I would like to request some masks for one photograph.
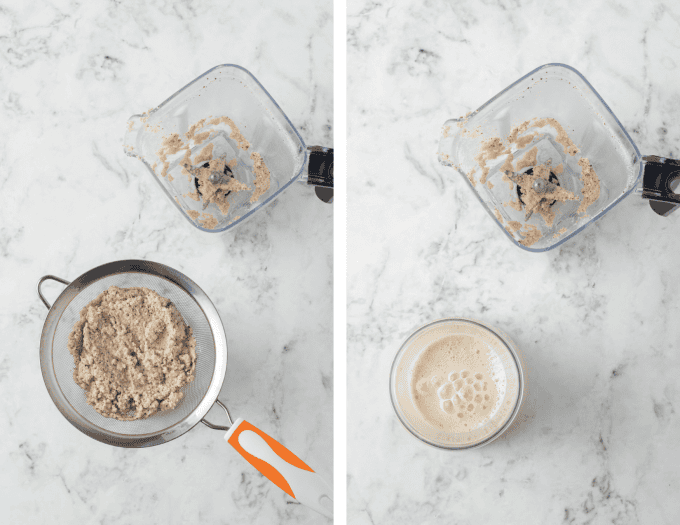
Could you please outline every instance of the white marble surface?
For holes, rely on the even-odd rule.
[[[527,253],[512,245],[479,204],[460,175],[436,163],[437,142],[443,122],[474,109],[527,72],[546,62],[563,62],[574,66],[595,86],[644,153],[680,158],[680,9],[676,2],[558,2],[374,2],[348,1],[349,52],[348,191],[348,371],[348,512],[350,524],[532,524],[561,523],[674,524],[680,522],[680,419],[680,288],[677,271],[680,258],[680,212],[667,218],[657,217],[639,197],[630,197],[598,222],[558,249],[542,254]],[[525,422],[516,432],[485,448],[461,453],[439,451],[418,442],[399,424],[389,401],[388,374],[395,351],[416,326],[447,316],[469,316],[506,330],[522,349],[528,371],[529,396],[523,412]]]
[[[40,0],[36,2],[2,2],[0,13],[0,127],[3,137],[0,149],[0,334],[0,428],[0,505],[3,523],[31,524],[52,523],[211,523],[306,524],[329,523],[325,518],[301,506],[260,475],[223,441],[221,433],[200,425],[174,441],[151,449],[129,450],[106,446],[81,434],[56,410],[43,383],[39,361],[40,334],[47,311],[34,290],[39,278],[46,273],[72,279],[98,265],[117,259],[142,258],[165,263],[194,279],[214,302],[227,328],[230,360],[220,398],[237,418],[241,416],[273,435],[332,483],[332,207],[319,201],[309,188],[297,184],[273,205],[236,230],[214,237],[212,244],[198,241],[195,230],[167,200],[140,162],[123,154],[122,141],[127,117],[156,105],[207,69],[222,63],[237,63],[249,69],[271,93],[309,144],[332,145],[332,3],[296,0],[282,5],[275,2],[82,2]],[[48,299],[55,300],[62,287],[52,283],[45,288]],[[215,422],[225,421],[218,408],[209,413]]]

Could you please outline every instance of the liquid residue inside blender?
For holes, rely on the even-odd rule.
[[[229,138],[236,142],[238,150],[247,151],[251,150],[251,145],[230,117],[224,117],[204,118],[191,125],[186,133],[182,136],[178,133],[164,135],[159,149],[157,153],[161,166],[159,175],[171,182],[175,178],[169,173],[170,165],[169,157],[185,152],[179,163],[181,172],[196,189],[181,196],[203,204],[203,211],[209,204],[214,204],[223,216],[227,216],[231,204],[229,197],[243,191],[252,191],[249,202],[254,203],[270,189],[271,174],[263,158],[258,152],[250,151],[249,159],[253,162],[252,171],[254,178],[251,186],[235,178],[233,170],[240,163],[237,158],[227,159],[225,155],[217,156],[213,155],[214,143],[208,143],[192,158],[192,147],[199,146],[211,138],[219,125],[224,124],[229,127]],[[182,206],[189,217],[206,229],[216,229],[220,223],[220,217],[208,212],[191,209]],[[157,173],[157,162],[151,168]],[[215,181],[214,174],[220,175]]]
[[[493,137],[482,141],[480,149],[475,158],[478,166],[471,170],[467,176],[474,187],[479,182],[491,189],[495,185],[489,180],[490,168],[487,163],[502,156],[507,155],[499,170],[502,181],[508,184],[511,190],[516,189],[517,197],[504,202],[502,206],[508,206],[518,211],[524,211],[526,219],[522,222],[509,220],[506,226],[498,209],[494,210],[496,217],[511,235],[518,234],[520,244],[529,247],[541,239],[543,234],[536,224],[528,224],[528,218],[535,213],[541,217],[545,225],[551,229],[557,216],[552,206],[557,202],[580,201],[580,205],[576,213],[585,215],[588,207],[598,199],[600,194],[600,181],[588,158],[579,158],[578,165],[581,169],[581,190],[579,195],[560,187],[560,176],[564,170],[563,163],[553,167],[550,161],[539,164],[537,158],[538,148],[534,147],[524,153],[520,159],[514,159],[514,153],[530,145],[538,135],[538,131],[527,133],[533,128],[552,127],[556,133],[555,142],[562,146],[564,154],[573,157],[579,152],[579,148],[573,142],[562,125],[553,118],[534,118],[515,126],[504,140],[498,137]],[[482,132],[478,129],[466,132],[478,135]],[[474,178],[478,167],[480,171],[479,181]]]

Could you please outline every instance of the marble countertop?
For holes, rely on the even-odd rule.
[[[484,211],[459,173],[438,164],[436,153],[442,125],[447,119],[467,114],[536,66],[559,61],[575,67],[591,82],[624,125],[642,153],[680,158],[680,7],[671,1],[655,2],[642,10],[636,2],[599,3],[580,0],[572,3],[440,1],[417,3],[348,1],[348,172],[348,371],[348,515],[350,524],[531,524],[564,523],[674,524],[680,522],[680,417],[680,284],[677,271],[680,258],[680,212],[662,219],[639,196],[631,195],[604,217],[558,249],[537,255],[515,247]],[[517,430],[484,448],[460,453],[435,450],[414,439],[398,422],[389,400],[388,373],[398,347],[416,327],[441,317],[474,317],[506,331],[521,348],[528,372],[528,395]]]
[[[282,6],[266,1],[230,5],[223,2],[88,2],[77,4],[43,0],[3,6],[0,11],[0,127],[4,139],[0,151],[0,334],[0,427],[0,505],[5,523],[258,523],[315,524],[329,521],[295,502],[257,472],[223,441],[221,433],[200,425],[172,442],[148,449],[120,449],[102,444],[77,431],[56,409],[43,383],[39,359],[40,335],[47,311],[35,292],[39,277],[49,273],[70,280],[98,265],[118,259],[141,258],[164,263],[193,278],[214,302],[225,325],[229,344],[229,364],[220,397],[235,417],[244,417],[287,446],[332,483],[333,447],[332,422],[332,209],[301,183],[293,186],[277,202],[231,232],[214,235],[208,242],[197,239],[198,231],[177,212],[139,161],[123,155],[122,141],[128,116],[152,108],[213,65],[237,63],[252,72],[280,105],[308,144],[332,145],[332,3],[295,0]],[[52,302],[63,287],[47,283],[45,293]],[[226,421],[217,408],[208,414],[214,422]]]

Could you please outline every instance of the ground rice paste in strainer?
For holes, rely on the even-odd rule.
[[[110,286],[80,311],[80,318],[69,335],[68,350],[73,356],[75,367],[72,378],[86,393],[87,403],[103,416],[124,421],[131,421],[146,418],[158,412],[175,408],[184,395],[181,389],[193,381],[196,365],[196,339],[173,303],[152,290],[140,287],[124,288]]]

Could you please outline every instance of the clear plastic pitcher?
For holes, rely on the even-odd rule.
[[[142,161],[174,205],[192,224],[203,231],[218,232],[232,228],[273,201],[296,180],[319,186],[332,187],[332,149],[316,147],[307,148],[301,136],[279,106],[254,76],[242,67],[234,65],[221,65],[211,69],[191,82],[158,106],[144,114],[133,115],[129,120],[124,142],[125,153]],[[185,149],[164,159],[161,154],[165,139],[175,133],[190,150],[190,159],[195,159],[208,144],[212,144],[212,157],[230,160],[228,176],[247,186],[249,190],[225,193],[229,202],[228,213],[224,213],[213,203],[203,207],[202,199],[198,199],[196,178],[182,171]],[[269,171],[269,187],[253,199],[255,176],[253,151],[260,155]],[[202,119],[206,119],[205,124],[195,133],[207,135],[197,143],[187,138],[187,131]],[[227,116],[250,145],[245,148],[228,123],[216,121]],[[214,217],[212,227],[204,227],[206,215]]]
[[[673,192],[680,177],[680,161],[652,156],[643,157],[626,131],[611,110],[585,78],[572,67],[562,64],[546,64],[529,73],[505,89],[468,116],[446,121],[439,145],[438,157],[442,164],[456,168],[463,176],[489,214],[517,246],[530,251],[540,252],[555,248],[601,217],[637,188],[638,182],[644,181],[638,191],[660,215],[668,215],[680,205],[680,195]],[[521,159],[536,147],[536,163],[558,168],[550,173],[549,181],[577,196],[582,195],[584,184],[580,159],[587,159],[599,178],[599,196],[582,211],[578,200],[547,202],[555,219],[550,225],[537,213],[528,218],[521,204],[522,195],[516,183],[508,179],[508,158]],[[524,136],[532,135],[534,139],[515,143],[506,140],[514,128],[525,122],[554,118],[579,150],[572,155],[564,144],[564,138],[554,126],[528,127]],[[479,154],[492,138],[500,138],[511,155],[501,155],[485,162],[485,166],[480,166]],[[540,237],[532,243],[526,242],[528,231],[540,232]],[[527,173],[531,166],[516,171],[515,176]]]

